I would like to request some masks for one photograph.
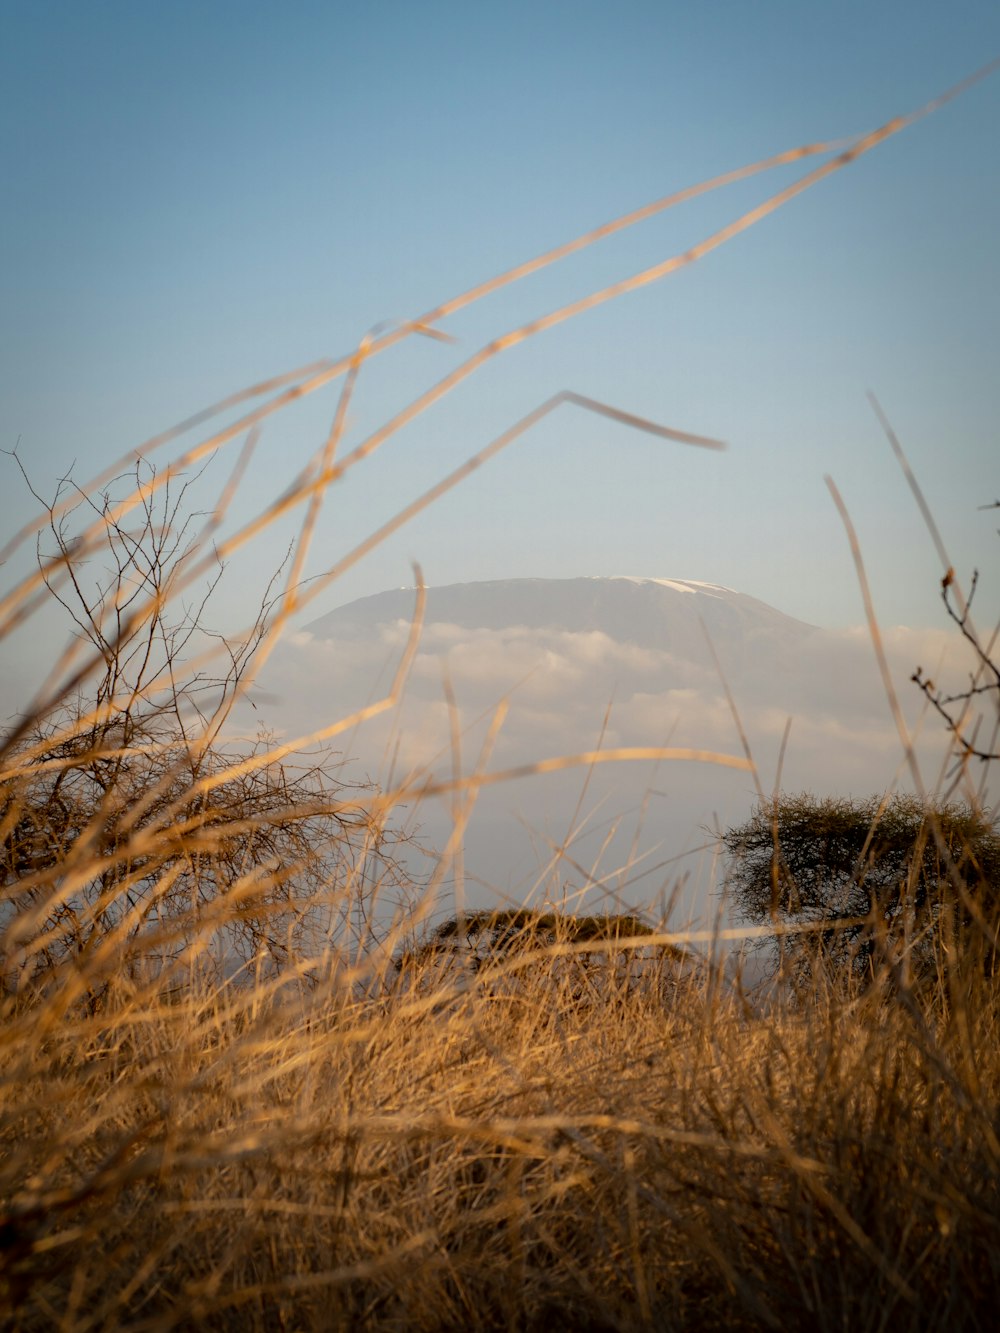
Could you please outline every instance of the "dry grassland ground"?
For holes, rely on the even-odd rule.
[[[115,999],[100,1015],[70,1014],[42,1028],[30,1010],[6,1013],[3,1050],[4,1301],[16,1327],[419,1328],[988,1328],[1000,1293],[997,1007],[993,984],[910,1003],[890,994],[828,991],[760,1013],[708,977],[630,994],[608,989],[585,998],[537,961],[518,987],[496,996],[487,977],[465,991],[394,994],[357,1001],[315,995],[303,1003],[230,988]]]

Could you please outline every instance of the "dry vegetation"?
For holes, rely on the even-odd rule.
[[[0,1306],[12,1328],[722,1328],[953,1329],[991,1326],[1000,1297],[1000,1008],[992,970],[998,915],[971,868],[926,824],[945,872],[917,987],[902,964],[909,941],[871,929],[863,971],[818,954],[808,981],[748,996],[733,969],[692,957],[693,939],[630,916],[583,922],[556,913],[462,916],[428,933],[437,890],[454,869],[478,788],[497,779],[486,748],[473,774],[410,774],[392,791],[353,788],[316,748],[394,703],[409,657],[388,698],[307,738],[240,748],[225,741],[227,717],[290,617],[389,531],[560,402],[572,401],[672,439],[709,444],[572,395],[560,395],[499,438],[323,578],[303,585],[310,538],[328,489],[400,427],[494,355],[565,317],[687,264],[902,127],[901,120],[860,140],[690,252],[495,339],[384,427],[338,457],[349,397],[366,360],[413,334],[437,336],[448,313],[684,196],[663,201],[374,339],[343,360],[278,379],[218,405],[222,428],[157,469],[156,450],[206,421],[208,412],[147,445],[135,466],[64,491],[9,548],[38,536],[38,567],[0,601],[0,634],[15,635],[55,596],[74,619],[78,637],[7,736],[0,753]],[[304,474],[262,515],[227,522],[247,453],[265,416],[340,376],[344,380],[329,436]],[[274,521],[298,509],[303,519],[294,557],[247,632],[218,641],[204,632],[206,584]],[[408,881],[397,807],[430,791],[454,794],[455,834],[426,883]],[[248,442],[201,527],[185,508],[184,481],[203,460],[243,436]],[[744,764],[736,757],[652,750],[610,755]],[[748,172],[819,153],[821,146],[785,154]],[[966,744],[952,785],[958,793],[973,756]],[[949,896],[976,909],[949,913]]]

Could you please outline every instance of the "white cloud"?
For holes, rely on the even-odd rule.
[[[470,772],[496,706],[506,696],[509,710],[489,767],[502,768],[595,748],[609,704],[611,709],[603,740],[604,747],[671,744],[741,754],[741,741],[721,682],[706,662],[613,638],[602,632],[513,628],[477,630],[439,621],[426,626],[400,707],[336,741],[366,775],[386,777],[391,755],[397,776],[428,764],[443,777],[451,775],[453,714],[442,688],[445,672],[452,685],[462,730],[462,768]],[[867,631],[816,632],[774,653],[730,654],[728,681],[766,789],[773,783],[787,718],[792,722],[783,772],[785,788],[837,793],[873,791],[895,781],[903,755]],[[260,704],[258,719],[288,735],[308,733],[386,694],[406,644],[410,626],[401,620],[372,634],[344,634],[330,641],[299,632],[279,647],[259,684],[273,702]],[[632,764],[601,771],[590,780],[591,797],[608,800],[608,811],[638,811],[650,787],[661,794],[652,799],[645,846],[658,841],[677,849],[697,843],[715,811],[724,824],[744,817],[754,797],[750,775],[699,766]],[[535,827],[562,827],[571,815],[584,776],[578,771],[519,783],[482,798],[482,808],[466,842],[471,864],[491,881],[507,882],[514,864],[523,864],[529,839],[509,812],[516,808]],[[937,674],[943,658],[959,683],[966,663],[959,639],[943,632],[893,628],[882,635],[889,664],[909,725],[916,723],[923,699],[909,678],[918,663]],[[944,749],[944,730],[931,718],[919,745],[931,781]],[[432,809],[420,818],[441,842],[446,828]]]

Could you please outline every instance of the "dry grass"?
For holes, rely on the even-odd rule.
[[[319,992],[300,1005],[235,990],[191,990],[175,1005],[150,995],[120,1001],[98,1016],[67,1019],[42,1042],[34,1041],[31,1013],[8,1017],[4,1051],[5,1292],[21,1327],[209,1327],[584,1328],[678,1327],[967,1328],[987,1321],[1000,1291],[1000,1201],[997,1189],[998,1010],[992,989],[968,994],[963,1020],[914,1012],[884,996],[817,995],[808,1007],[755,1013],[707,978],[674,990],[580,996],[542,965],[516,989],[491,986],[353,1001]]]
[[[395,705],[419,634],[420,596],[410,645],[388,697],[303,739],[236,750],[223,742],[226,721],[288,621],[366,551],[554,407],[569,401],[630,426],[697,446],[717,444],[567,393],[550,400],[405,510],[325,576],[303,585],[311,536],[331,484],[487,360],[555,323],[688,264],[906,125],[911,116],[865,136],[695,249],[497,337],[339,459],[350,395],[367,359],[414,334],[438,336],[446,314],[651,212],[642,210],[377,338],[366,338],[349,358],[261,384],[152,441],[124,484],[119,468],[53,503],[7,547],[47,532],[37,568],[0,601],[0,634],[12,635],[57,596],[81,630],[0,749],[0,838],[3,848],[0,1026],[0,1305],[14,1328],[688,1328],[938,1329],[986,1327],[1000,1299],[1000,1050],[996,985],[953,941],[942,941],[935,984],[908,991],[888,955],[873,984],[817,969],[812,990],[749,1001],[732,975],[682,954],[685,937],[630,925],[607,936],[546,917],[544,938],[421,975],[420,939],[444,878],[460,864],[462,836],[480,787],[507,777],[488,768],[496,724],[472,773],[404,775],[392,791],[350,789],[320,754],[303,769],[298,754]],[[226,526],[261,420],[340,375],[344,382],[329,434],[310,465],[265,512]],[[301,512],[300,538],[284,584],[270,590],[256,623],[221,644],[174,610],[281,517]],[[394,811],[428,791],[453,795],[456,832],[427,883],[407,882]],[[201,529],[184,513],[183,477],[241,434],[247,440]],[[155,470],[154,449],[257,396],[266,400]],[[656,758],[749,766],[740,756],[645,749],[599,759]],[[584,755],[540,760],[534,772],[597,759]],[[103,586],[87,582],[88,558],[111,571]],[[760,164],[761,170],[820,150],[807,149]]]

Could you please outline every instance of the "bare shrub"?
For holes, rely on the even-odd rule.
[[[274,605],[269,595],[249,632],[235,645],[208,632],[204,613],[224,574],[220,564],[194,608],[174,619],[174,586],[202,551],[186,506],[187,485],[148,493],[157,473],[140,462],[133,474],[70,509],[48,506],[51,551],[38,546],[45,586],[73,621],[78,647],[98,668],[46,711],[35,713],[6,748],[0,786],[0,882],[5,892],[0,910],[6,981],[11,990],[46,989],[61,974],[93,1004],[111,983],[155,976],[195,946],[217,954],[224,971],[247,959],[265,958],[268,974],[345,943],[356,897],[403,884],[396,857],[402,838],[351,793],[331,753],[277,757],[266,735],[242,746],[224,739],[223,728],[267,632]],[[103,568],[95,575],[96,550],[81,558],[74,520],[95,516],[103,539]],[[224,651],[222,672],[188,668],[189,659],[218,644]],[[115,516],[122,495],[139,495],[139,523],[128,528]]]

